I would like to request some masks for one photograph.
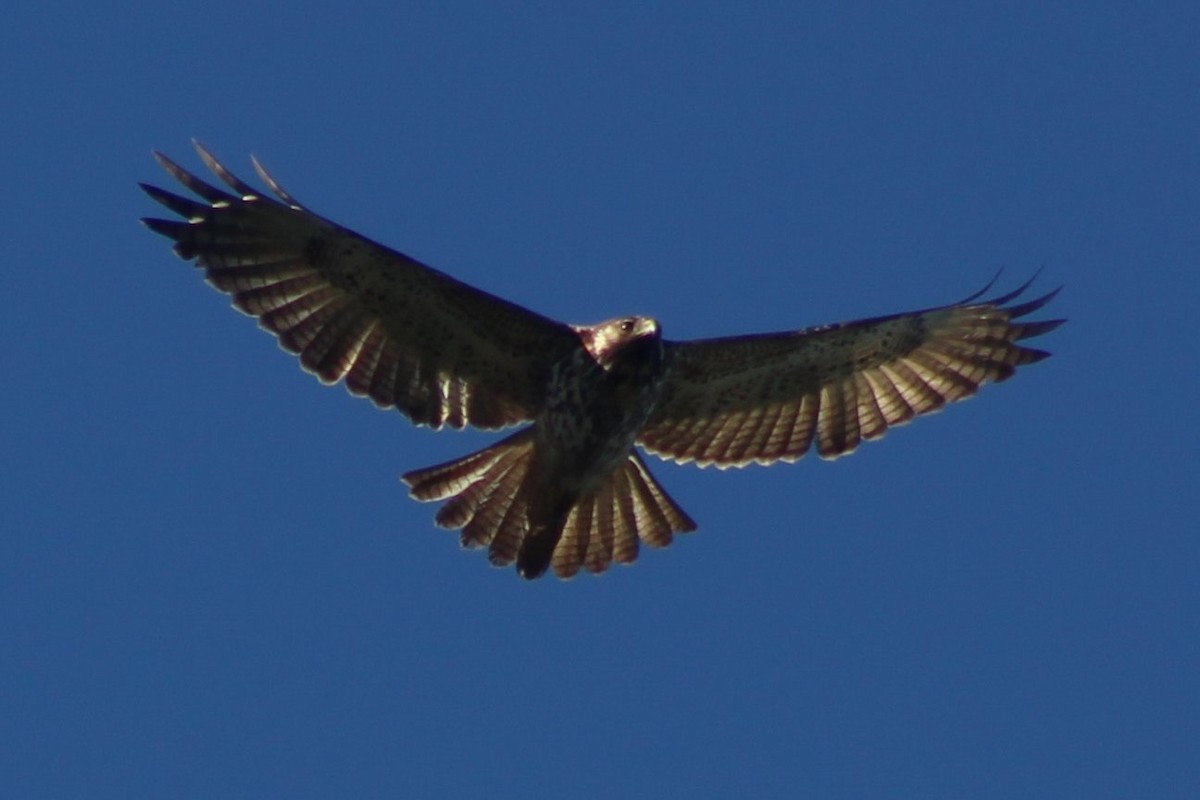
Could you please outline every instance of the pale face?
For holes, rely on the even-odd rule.
[[[657,321],[649,317],[631,316],[609,320],[594,326],[576,328],[586,348],[595,360],[606,368],[610,367],[625,350],[635,343],[661,343],[661,330]]]

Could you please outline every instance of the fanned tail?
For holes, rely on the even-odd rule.
[[[599,489],[579,501],[569,512],[551,562],[555,572],[561,579],[576,575],[581,567],[594,574],[603,573],[612,562],[630,564],[636,560],[639,550],[639,540],[656,549],[672,544],[674,534],[695,531],[697,525],[657,482],[637,452],[632,450],[626,460]]]
[[[554,475],[543,481],[532,472],[534,449],[532,431],[524,430],[492,446],[454,461],[403,475],[415,499],[426,501],[447,500],[436,516],[438,526],[461,530],[460,542],[465,549],[488,547],[491,564],[501,567],[516,562],[519,574],[528,580],[542,576],[550,566],[560,578],[573,577],[582,567],[595,574],[605,571],[612,562],[631,563],[638,557],[639,539],[656,548],[670,544],[674,533],[693,531],[697,526],[656,481],[635,451],[595,492],[578,499],[555,494]]]
[[[533,439],[531,430],[523,430],[492,446],[457,460],[405,474],[401,479],[410,486],[411,497],[423,501],[448,500],[436,516],[436,524],[447,529],[461,529],[461,543],[464,548],[474,549],[489,546],[493,564],[506,565],[512,562],[528,527],[528,509],[523,488],[532,461]]]

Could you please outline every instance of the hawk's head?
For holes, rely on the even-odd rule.
[[[622,368],[631,368],[635,370],[640,366],[655,368],[661,363],[662,353],[661,327],[654,318],[634,316],[614,319],[592,326],[581,326],[576,328],[585,347],[591,356],[607,371],[619,363]]]

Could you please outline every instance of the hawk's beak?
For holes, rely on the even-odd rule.
[[[643,318],[638,321],[634,334],[639,338],[643,337],[656,336],[660,335],[660,327],[657,320],[650,318]]]

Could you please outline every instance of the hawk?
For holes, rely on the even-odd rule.
[[[1006,380],[1020,366],[1040,361],[1049,354],[1021,343],[1057,328],[1064,320],[1026,321],[1058,292],[1015,303],[1029,285],[990,300],[979,299],[988,288],[952,305],[801,330],[690,341],[666,340],[656,319],[634,315],[587,326],[564,324],[487,293],[312,213],[286,192],[255,159],[254,167],[275,198],[240,180],[197,143],[200,159],[231,191],[204,182],[158,152],[155,159],[199,201],[141,183],[145,192],[183,220],[143,219],[148,228],[173,240],[176,254],[204,269],[207,281],[266,329],[325,384],[343,381],[348,390],[433,429],[473,427],[491,430],[532,423],[491,446],[453,461],[403,475],[417,501],[445,501],[435,517],[439,526],[460,530],[464,548],[487,548],[492,565],[516,565],[520,576],[531,580],[552,569],[561,579],[635,561],[640,542],[660,548],[697,526],[652,476],[636,447],[675,462],[723,468],[797,460],[813,447],[826,460],[845,455],[897,425],[974,394],[985,382]]]

